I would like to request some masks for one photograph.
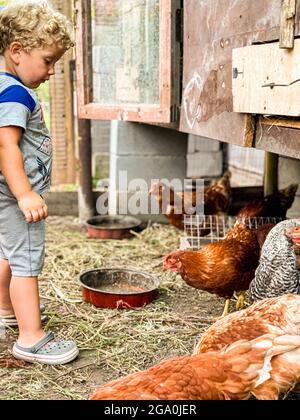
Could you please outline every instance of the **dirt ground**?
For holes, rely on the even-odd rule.
[[[139,370],[147,368],[167,358],[191,353],[201,335],[216,319],[222,312],[224,300],[212,295],[189,287],[179,277],[167,272],[161,267],[162,256],[178,247],[180,239],[180,233],[172,227],[156,226],[132,239],[123,241],[100,241],[87,238],[84,226],[72,218],[61,218],[55,217],[48,220],[46,262],[44,272],[40,280],[41,298],[46,305],[49,318],[46,328],[54,331],[57,336],[76,340],[80,349],[80,357],[74,362],[65,366],[54,367],[16,363],[10,353],[11,346],[17,336],[17,331],[10,330],[0,331],[0,399],[42,400],[57,399],[79,400],[86,399],[102,384],[108,381]],[[153,302],[144,308],[133,310],[113,310],[96,308],[83,301],[77,276],[84,270],[97,267],[117,267],[119,266],[146,271],[155,275],[160,279],[161,285]],[[299,394],[290,394],[289,399],[299,399]]]

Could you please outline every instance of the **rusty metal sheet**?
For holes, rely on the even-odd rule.
[[[191,133],[239,145],[244,145],[244,140],[246,121],[246,116],[238,113],[233,113],[232,82],[232,49],[258,43],[279,40],[281,11],[281,0],[262,0],[258,1],[248,0],[185,0],[184,5],[185,23],[183,95],[180,130]],[[296,35],[299,35],[300,25],[300,7],[298,3],[296,22]]]

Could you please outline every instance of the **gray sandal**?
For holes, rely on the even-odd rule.
[[[13,327],[17,327],[18,325],[17,319],[16,319],[15,315],[10,315],[6,316],[0,317],[0,327],[6,327],[4,326]],[[41,318],[41,322],[43,322],[47,320],[48,318],[49,317],[45,314],[44,313],[46,309],[45,305],[43,304],[40,305]]]
[[[59,340],[55,340],[54,335],[50,330],[43,339],[38,342],[33,346],[29,348],[25,348],[21,346],[16,342],[13,347],[12,353],[15,358],[26,361],[32,363],[36,362],[45,364],[54,365],[66,364],[74,360],[78,355],[79,351],[74,341]]]

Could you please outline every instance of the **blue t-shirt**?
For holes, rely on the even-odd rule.
[[[21,127],[23,130],[23,135],[19,145],[23,158],[25,171],[33,190],[41,195],[49,189],[52,163],[52,143],[49,131],[46,126],[44,119],[42,110],[35,92],[24,85],[19,78],[8,73],[0,72],[0,127],[13,126]],[[0,192],[12,196],[12,194],[1,172],[0,173]]]

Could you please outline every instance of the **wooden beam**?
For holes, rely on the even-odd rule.
[[[300,150],[299,133],[299,129],[277,126],[271,126],[260,124],[259,123],[258,127],[255,147],[258,149],[278,154],[282,156],[290,157],[296,159],[300,159]]]
[[[244,141],[243,146],[246,147],[250,148],[254,146],[255,135],[256,131],[256,118],[252,114],[248,114],[246,118],[244,136]]]
[[[84,221],[88,220],[91,217],[95,214],[95,209],[93,197],[92,178],[92,169],[91,160],[92,152],[91,129],[91,121],[79,119],[78,122],[78,136],[79,158],[79,187],[78,192],[79,214],[79,218]]]
[[[71,184],[76,183],[76,168],[75,145],[75,139],[74,126],[75,122],[74,117],[74,102],[73,98],[74,92],[74,85],[72,80],[71,67],[71,63],[73,59],[72,51],[65,54],[64,61],[64,75],[65,89],[64,93],[66,122],[66,139],[67,161],[67,182]]]
[[[287,49],[293,49],[294,47],[295,26],[296,4],[296,0],[283,0],[282,7],[281,17],[280,40],[280,48]]]
[[[74,89],[73,76],[71,67],[71,63],[73,59],[74,55],[73,48],[64,55],[64,92],[66,124],[66,137],[67,159],[67,183],[73,184],[76,183],[76,168],[75,147],[74,118],[74,100],[73,102]],[[63,2],[63,11],[66,16],[72,21],[73,17],[73,2]]]
[[[260,118],[259,116],[259,124],[270,126],[284,127],[287,128],[300,129],[300,120],[298,120],[283,118],[270,117],[266,118],[261,116]]]
[[[79,35],[77,42],[77,59],[79,58],[80,62],[77,61],[77,89],[79,101],[78,107],[80,110],[80,101],[85,104],[91,102],[93,97],[92,57],[92,26],[91,22],[92,10],[92,5],[90,0],[77,0],[76,4],[77,20],[76,24]],[[92,174],[92,150],[91,127],[91,121],[87,119],[82,119],[78,118],[78,141],[79,163],[79,187],[78,191],[79,217],[82,220],[86,220],[95,214],[95,209],[93,199]],[[80,118],[80,111],[78,113]]]
[[[264,195],[266,196],[275,193],[278,189],[278,155],[273,153],[267,152],[265,154],[264,181]]]
[[[91,10],[91,1],[87,0],[76,0],[75,4],[76,24],[76,86],[77,92],[78,112],[79,118],[84,118],[86,117],[81,115],[81,109],[87,104],[92,102],[93,98],[93,76],[92,71],[93,67],[92,58],[92,33]]]

